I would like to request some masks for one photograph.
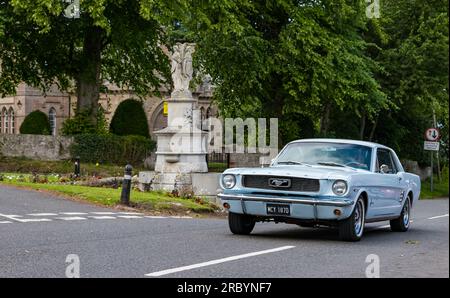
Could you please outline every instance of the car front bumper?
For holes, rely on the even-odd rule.
[[[246,214],[265,217],[276,217],[272,214],[267,214],[267,204],[281,204],[290,206],[290,215],[282,215],[282,217],[304,220],[314,220],[318,221],[325,220],[340,220],[349,217],[353,209],[354,201],[347,198],[323,197],[283,197],[243,194],[223,194],[217,194],[223,203],[228,203],[230,212],[242,214]]]

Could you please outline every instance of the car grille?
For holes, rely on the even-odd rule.
[[[270,176],[268,175],[243,175],[242,180],[242,184],[244,187],[251,188],[278,190],[296,191],[303,192],[319,192],[320,188],[320,184],[318,179],[301,178],[293,177]],[[269,185],[269,179],[283,179],[290,180],[290,186],[279,186]]]

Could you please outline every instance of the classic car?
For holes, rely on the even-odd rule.
[[[256,222],[274,221],[300,225],[304,227],[327,226],[338,227],[340,239],[347,241],[359,241],[363,234],[365,223],[390,220],[391,231],[406,232],[410,225],[410,212],[420,196],[420,180],[417,175],[405,172],[395,152],[386,146],[370,142],[350,140],[330,139],[304,139],[288,143],[267,168],[229,168],[221,174],[220,185],[223,190],[218,196],[221,200],[224,208],[228,210],[228,221],[231,232],[235,234],[251,234]]]

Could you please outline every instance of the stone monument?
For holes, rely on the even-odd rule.
[[[195,44],[189,43],[177,43],[174,48],[171,58],[171,68],[173,84],[173,90],[171,94],[171,98],[167,100],[168,110],[168,126],[164,129],[154,132],[157,137],[157,145],[155,171],[155,175],[152,183],[154,189],[161,189],[171,191],[177,188],[184,187],[188,188],[191,183],[190,173],[204,173],[208,171],[206,160],[207,149],[206,146],[206,137],[207,133],[201,130],[201,120],[197,100],[193,98],[189,85],[193,75],[192,56],[195,50]]]

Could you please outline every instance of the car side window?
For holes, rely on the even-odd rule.
[[[383,164],[389,168],[385,171],[385,173],[392,174],[396,173],[397,170],[395,165],[391,156],[391,153],[387,150],[382,149],[378,149],[377,152],[377,172],[380,172],[380,168]]]

